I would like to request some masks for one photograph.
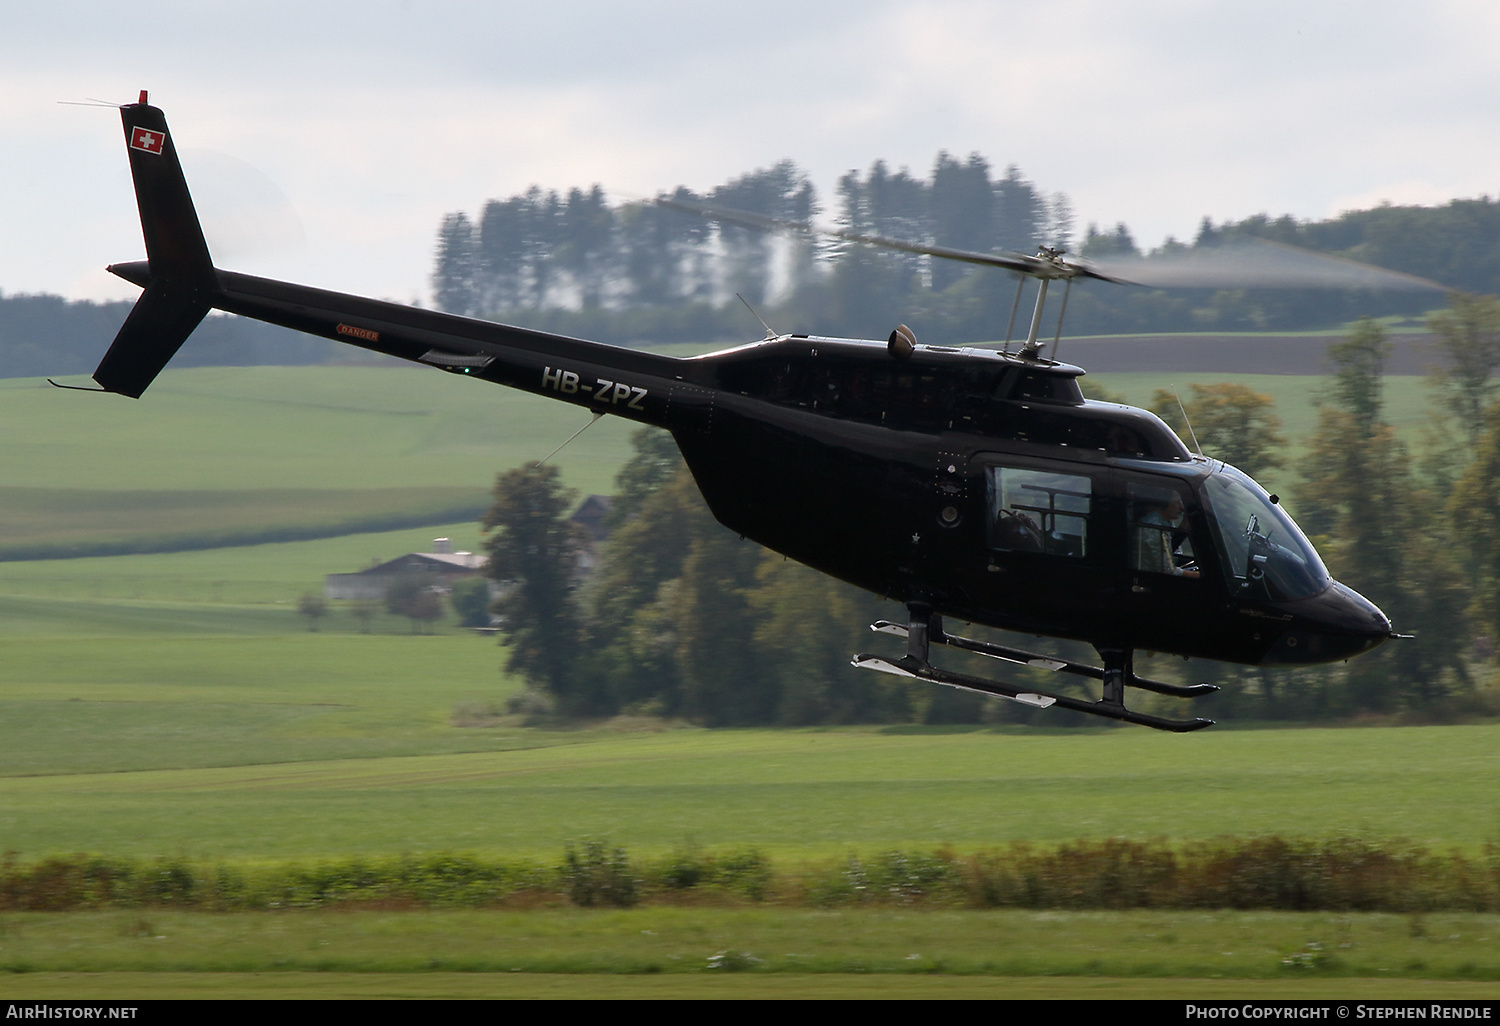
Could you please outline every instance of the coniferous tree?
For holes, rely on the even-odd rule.
[[[832,301],[825,315],[836,327],[823,330],[877,337],[903,321],[910,321],[926,264],[921,256],[846,241],[835,247],[829,289]],[[877,161],[864,178],[852,170],[839,179],[840,224],[850,231],[921,243],[931,242],[927,184],[910,176],[904,169],[891,175],[883,161]]]
[[[513,196],[503,201],[493,200],[486,204],[480,223],[478,250],[478,261],[483,308],[486,313],[497,314],[520,306],[528,292],[529,278],[527,262],[529,214],[525,197]]]
[[[698,216],[651,202],[626,205],[619,212],[620,259],[629,305],[650,307],[678,303],[696,298],[706,283],[702,251],[709,233],[708,223]],[[703,202],[690,190],[680,186],[670,197],[673,201],[689,204]]]
[[[984,252],[996,247],[999,236],[996,214],[1006,208],[1004,199],[991,185],[988,163],[976,152],[963,164],[942,151],[938,156],[932,175],[930,189],[930,220],[933,243],[942,247],[979,252]],[[972,266],[950,261],[934,261],[931,267],[932,288],[940,292],[975,270]]]
[[[709,198],[713,204],[764,216],[804,222],[811,216],[814,194],[803,172],[788,160],[737,178],[713,190]],[[719,225],[719,237],[725,253],[724,288],[728,294],[740,293],[752,305],[762,305],[767,297],[773,274],[774,238],[766,232],[725,223]]]
[[[1072,250],[1075,227],[1074,213],[1071,202],[1064,192],[1055,192],[1045,201],[1046,223],[1041,242],[1050,247],[1066,252]]]
[[[1025,179],[1015,164],[1007,166],[1004,176],[994,183],[995,201],[994,226],[996,247],[1021,251],[1032,251],[1044,238],[1048,218],[1047,201],[1031,182]]]
[[[460,212],[446,215],[439,232],[433,287],[434,300],[441,310],[466,316],[477,312],[480,298],[477,279],[476,242],[473,227],[467,216]]]
[[[555,283],[558,253],[562,247],[562,203],[556,191],[550,190],[544,193],[538,186],[532,186],[525,195],[524,263],[527,269],[530,288],[526,304],[536,308],[546,306],[551,298]]]
[[[558,255],[559,262],[565,268],[578,292],[583,307],[591,310],[600,306],[617,261],[616,219],[613,210],[607,205],[602,188],[596,183],[587,193],[577,188],[570,190],[562,212],[562,243]]]
[[[1117,223],[1113,231],[1107,232],[1100,231],[1096,224],[1090,223],[1088,227],[1086,237],[1081,249],[1081,255],[1085,257],[1122,257],[1141,256],[1140,250],[1128,228],[1124,223]]]

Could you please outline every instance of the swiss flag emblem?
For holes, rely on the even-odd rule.
[[[158,155],[162,153],[165,140],[165,133],[135,126],[132,130],[130,141],[131,148]]]

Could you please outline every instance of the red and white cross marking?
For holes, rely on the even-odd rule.
[[[130,142],[131,148],[158,155],[162,153],[166,134],[141,127],[133,127]]]

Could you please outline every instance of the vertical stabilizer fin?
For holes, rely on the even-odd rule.
[[[218,292],[217,277],[162,110],[144,103],[144,91],[141,102],[120,107],[149,266],[149,281],[93,377],[106,390],[139,398],[211,308]]]

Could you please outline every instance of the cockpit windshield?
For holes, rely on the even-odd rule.
[[[1216,542],[1227,578],[1274,600],[1305,598],[1323,591],[1331,577],[1315,550],[1289,516],[1252,479],[1228,465],[1223,465],[1204,482]]]

